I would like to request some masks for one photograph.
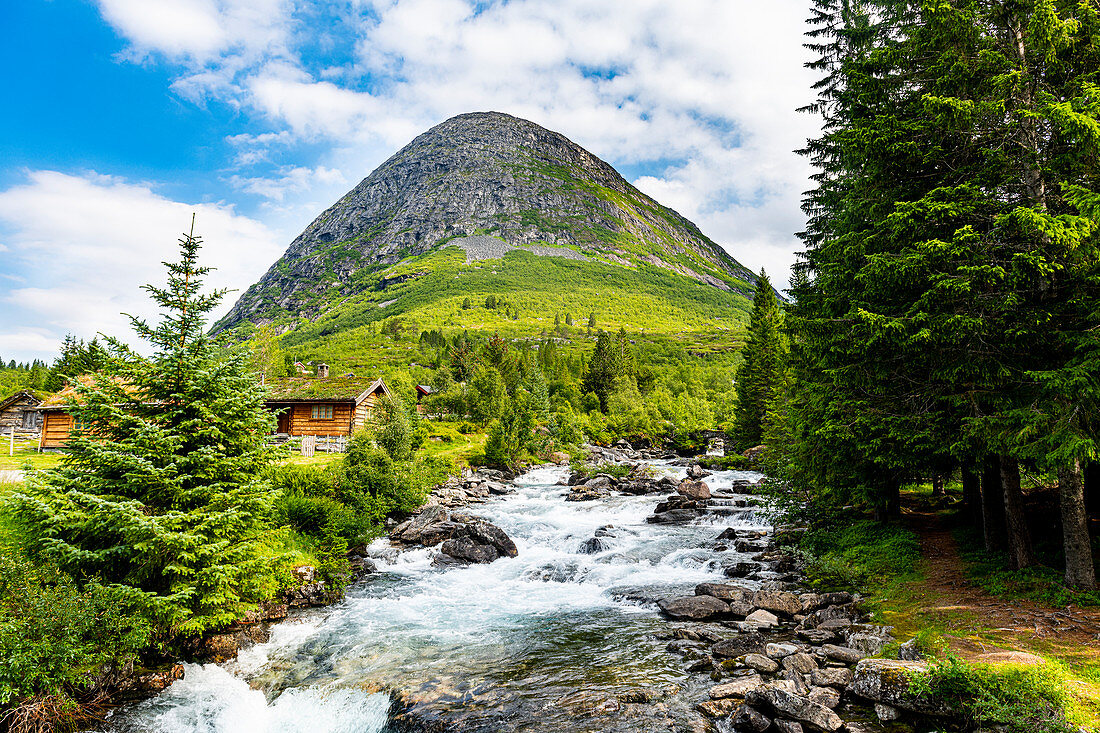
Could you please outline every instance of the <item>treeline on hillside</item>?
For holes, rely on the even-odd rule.
[[[1098,248],[1100,148],[1100,10],[1094,2],[1049,0],[924,3],[880,1],[857,4],[815,0],[809,46],[817,52],[818,100],[809,108],[825,118],[824,132],[802,151],[817,166],[816,186],[806,197],[805,255],[796,268],[785,325],[790,339],[790,366],[769,407],[775,461],[791,484],[810,489],[825,503],[866,502],[884,516],[897,515],[902,484],[959,470],[971,515],[982,528],[988,549],[1004,548],[1014,568],[1036,563],[1021,486],[1021,470],[1055,477],[1059,490],[1066,583],[1074,587],[1095,588],[1094,558],[1087,524],[1086,481],[1095,506],[1100,412],[1100,255]]]
[[[486,427],[491,434],[499,422],[504,444],[518,447],[506,457],[512,463],[525,452],[544,460],[549,453],[579,443],[585,437],[607,445],[619,439],[659,446],[668,443],[685,451],[699,448],[701,431],[714,431],[723,423],[733,424],[735,354],[722,354],[710,359],[689,357],[680,346],[636,345],[624,329],[615,334],[597,331],[593,346],[552,338],[511,341],[496,334],[486,338],[463,332],[448,336],[439,331],[425,331],[419,340],[432,395],[424,401],[426,412],[442,420],[471,421]],[[536,435],[534,442],[522,439],[530,414],[535,417]],[[489,463],[500,463],[501,455],[486,453]]]

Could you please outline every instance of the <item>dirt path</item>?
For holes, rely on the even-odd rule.
[[[961,633],[948,635],[952,652],[969,661],[1024,663],[1038,661],[1027,649],[1071,659],[1100,654],[1100,611],[1076,607],[1050,608],[1025,600],[1006,600],[991,595],[965,578],[956,542],[952,534],[934,514],[914,513],[907,515],[912,527],[920,536],[923,567],[925,578],[918,591],[929,616],[944,618],[968,617],[981,633],[971,634],[960,628]]]

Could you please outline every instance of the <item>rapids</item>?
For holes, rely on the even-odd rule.
[[[736,509],[680,526],[646,524],[659,496],[615,496],[596,502],[564,502],[565,488],[556,485],[568,469],[542,467],[515,479],[515,493],[469,509],[505,530],[518,547],[518,556],[483,565],[441,568],[430,565],[438,547],[395,551],[382,539],[370,547],[380,573],[351,588],[342,602],[274,626],[270,642],[245,649],[235,661],[222,665],[186,665],[186,676],[158,696],[115,712],[102,732],[271,733],[387,733],[398,730],[387,717],[393,690],[411,702],[415,723],[399,730],[418,730],[432,722],[451,724],[461,731],[669,731],[688,718],[708,680],[692,680],[682,659],[669,653],[654,633],[676,625],[660,618],[653,600],[690,591],[697,582],[723,582],[722,565],[746,558],[733,550],[715,551],[713,541],[723,526],[765,528],[751,510]],[[713,491],[728,493],[733,480],[760,476],[745,472],[717,472],[704,480]],[[614,696],[641,689],[658,692],[660,704],[617,704]],[[581,544],[609,525],[601,552],[582,554]],[[600,703],[619,708],[613,715],[591,717]],[[680,477],[686,472],[657,462],[653,469]]]

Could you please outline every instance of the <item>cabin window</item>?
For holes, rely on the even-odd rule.
[[[22,428],[26,430],[31,430],[35,428],[36,420],[36,413],[27,409],[22,415]]]
[[[74,416],[72,420],[73,430],[75,432],[86,432],[90,426],[89,421],[85,419],[76,417]]]
[[[333,419],[333,405],[312,405],[312,419],[317,420],[328,420]]]

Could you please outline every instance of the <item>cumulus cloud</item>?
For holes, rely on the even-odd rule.
[[[208,287],[235,287],[255,281],[281,253],[284,244],[265,225],[237,213],[232,206],[218,203],[188,203],[172,200],[155,192],[152,186],[90,172],[79,176],[43,170],[28,172],[26,182],[0,192],[0,226],[10,251],[6,256],[9,267],[21,273],[27,284],[0,294],[9,309],[18,308],[22,318],[0,327],[0,341],[45,356],[55,351],[61,336],[70,331],[85,339],[101,332],[126,338],[131,335],[123,312],[154,319],[156,312],[140,285],[164,282],[163,261],[176,259],[177,237],[191,226],[191,214],[196,213],[196,232],[204,238],[203,263],[217,269],[208,277]],[[18,323],[34,323],[34,329],[23,328]]]
[[[230,178],[230,183],[234,188],[261,196],[272,201],[282,202],[288,194],[312,190],[314,185],[329,185],[345,183],[348,181],[339,170],[320,166],[313,168],[299,166],[281,168],[275,177],[244,177],[235,175]]]
[[[794,111],[811,99],[814,74],[803,67],[809,53],[802,46],[806,5],[800,0],[749,3],[724,0],[517,0],[489,3],[472,0],[355,0],[347,4],[311,5],[282,0],[166,0],[167,10],[138,0],[98,0],[105,18],[132,43],[132,54],[144,58],[157,53],[181,66],[173,88],[183,97],[201,103],[207,98],[233,105],[267,122],[271,132],[238,137],[233,185],[290,209],[329,191],[335,176],[308,172],[337,171],[354,181],[425,128],[452,115],[473,110],[502,110],[558,130],[613,164],[637,166],[639,187],[697,222],[703,230],[751,268],[766,267],[780,286],[785,283],[804,221],[798,203],[809,182],[809,166],[792,152],[818,131],[818,120]],[[289,163],[296,146],[313,157]]]

